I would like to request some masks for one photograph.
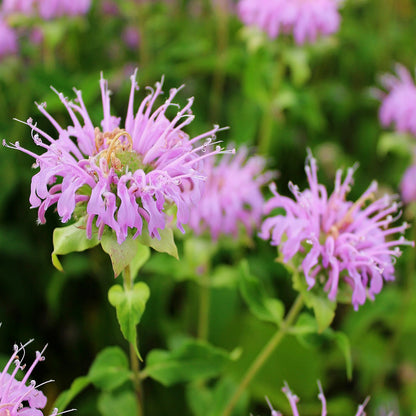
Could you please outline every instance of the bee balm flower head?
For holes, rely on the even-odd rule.
[[[319,35],[328,35],[337,31],[340,23],[340,17],[338,11],[339,0],[264,0],[260,1],[256,0],[240,0],[238,7],[238,13],[244,24],[257,26],[262,30],[267,33],[269,37],[273,39],[277,37],[281,34],[293,34],[295,40],[297,44],[303,44],[306,42],[315,42]]]
[[[215,240],[221,234],[230,234],[237,238],[240,224],[245,228],[246,233],[251,234],[253,227],[258,227],[261,219],[264,201],[261,191],[261,187],[270,180],[272,175],[270,172],[264,173],[265,161],[262,157],[258,156],[247,158],[247,149],[242,147],[234,157],[226,155],[216,164],[213,158],[208,161],[206,169],[207,179],[202,197],[197,206],[191,213],[190,226],[198,235],[207,229]]]
[[[74,215],[77,207],[77,216],[86,216],[86,235],[91,239],[94,223],[98,228],[98,238],[106,226],[115,231],[119,244],[126,239],[129,229],[134,230],[134,237],[141,235],[145,223],[151,237],[159,238],[158,230],[164,229],[166,224],[166,209],[171,205],[175,205],[177,210],[177,227],[183,231],[182,225],[189,220],[189,206],[199,199],[205,177],[203,171],[204,159],[223,150],[215,144],[212,138],[219,129],[216,125],[212,130],[191,139],[182,129],[194,119],[191,111],[192,99],[169,120],[166,114],[168,109],[177,108],[173,101],[179,89],[172,89],[164,104],[154,109],[156,100],[162,93],[162,83],[157,83],[155,90],[151,89],[134,114],[134,95],[137,88],[136,73],[131,77],[131,90],[124,123],[110,113],[110,93],[105,78],[100,80],[103,108],[103,118],[100,124],[93,124],[82,99],[81,91],[75,90],[76,100],[71,102],[60,93],[58,95],[68,112],[72,122],[69,126],[63,127],[46,111],[45,103],[37,106],[57,131],[57,138],[44,132],[30,119],[26,122],[32,129],[32,135],[36,144],[46,152],[39,155],[21,147],[18,142],[11,146],[34,157],[39,171],[32,178],[30,201],[33,208],[38,208],[38,218],[40,223],[45,223],[45,211],[52,205],[56,205],[58,213],[65,224]]]
[[[342,181],[342,170],[337,171],[334,190],[330,196],[324,186],[318,183],[316,161],[310,154],[305,168],[310,189],[302,191],[290,182],[289,186],[295,199],[279,195],[273,187],[274,196],[266,204],[266,211],[270,212],[273,208],[284,208],[285,214],[267,218],[262,225],[261,237],[265,239],[271,238],[272,245],[279,246],[284,261],[289,262],[298,252],[302,260],[302,267],[309,290],[318,282],[322,282],[330,300],[336,300],[339,287],[344,280],[352,289],[352,303],[356,309],[363,304],[368,296],[372,299],[381,291],[384,281],[394,280],[394,259],[402,254],[398,246],[413,244],[405,240],[403,236],[396,239],[392,236],[398,233],[402,234],[407,227],[406,223],[399,226],[392,226],[399,206],[388,195],[373,201],[378,184],[374,181],[356,202],[349,202],[346,198],[353,181],[354,168],[348,169],[345,179]]]
[[[282,390],[286,396],[289,402],[293,416],[299,416],[299,411],[297,405],[299,398],[293,393],[291,391],[288,385],[285,382],[285,387],[282,388]],[[326,399],[323,392],[321,384],[318,381],[319,393],[318,397],[320,400],[322,405],[321,416],[327,416],[327,408]],[[355,416],[365,416],[366,414],[364,410],[370,398],[367,398],[362,405],[359,405]],[[281,416],[283,414],[273,408],[269,400],[266,398],[268,404],[271,411],[271,416]]]
[[[34,380],[28,381],[35,367],[39,362],[44,360],[43,354],[46,347],[40,352],[36,351],[36,357],[32,364],[26,372],[21,380],[16,379],[16,376],[19,371],[25,369],[23,362],[26,344],[19,346],[15,345],[13,353],[6,365],[0,374],[0,415],[5,416],[44,416],[41,410],[45,407],[47,400],[45,396],[38,388],[42,385],[37,385]],[[55,408],[50,416],[54,416],[58,415],[58,410]]]
[[[381,79],[381,83],[387,91],[387,93],[379,91],[377,95],[379,95],[382,101],[379,111],[379,116],[381,123],[384,127],[394,124],[397,131],[410,133],[416,137],[416,86],[412,77],[408,70],[402,65],[397,65],[396,68],[397,77],[390,74],[384,75]]]

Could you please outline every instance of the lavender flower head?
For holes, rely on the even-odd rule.
[[[335,0],[264,0],[260,1],[256,0],[240,0],[238,7],[238,15],[245,25],[255,25],[268,34],[271,39],[277,38],[281,34],[293,34],[296,43],[300,45],[309,42],[315,42],[319,35],[330,35],[338,30],[340,22],[340,16],[338,11],[339,1]]]
[[[0,59],[4,56],[17,53],[18,49],[18,38],[16,33],[6,22],[0,14]]]
[[[24,370],[25,368],[23,361],[25,354],[25,348],[31,341],[26,344],[19,346],[15,344],[13,353],[6,365],[0,374],[0,415],[11,416],[44,416],[41,410],[45,407],[47,400],[45,396],[39,389],[42,385],[37,385],[34,380],[28,381],[35,367],[39,362],[44,360],[43,354],[46,347],[40,352],[36,351],[36,357],[32,364],[26,372],[21,380],[17,380],[16,376],[19,370]],[[55,408],[50,416],[54,416],[58,415],[58,410]]]
[[[91,6],[91,0],[4,0],[2,5],[4,13],[21,13],[27,15],[34,15],[39,14],[40,17],[46,20],[64,16],[74,16],[86,14]]]
[[[403,65],[397,64],[396,69],[397,76],[386,74],[381,78],[381,82],[387,93],[379,91],[377,94],[382,101],[379,111],[379,117],[381,124],[386,127],[393,123],[397,132],[408,132],[416,137],[416,86],[410,73]]]
[[[260,188],[272,178],[271,172],[264,173],[265,161],[262,157],[258,156],[247,158],[247,148],[241,148],[235,156],[226,155],[216,164],[213,158],[208,161],[206,168],[207,180],[202,197],[198,205],[191,213],[189,226],[199,235],[206,230],[210,232],[213,239],[217,239],[220,234],[229,234],[237,238],[240,224],[244,227],[246,233],[251,234],[254,227],[258,227],[260,224],[264,201]]]
[[[167,110],[178,107],[172,102],[180,89],[172,89],[163,105],[154,109],[156,99],[162,94],[162,83],[157,83],[155,90],[151,89],[134,114],[134,95],[137,88],[136,71],[131,78],[131,88],[125,121],[121,127],[121,119],[112,115],[110,111],[110,93],[106,80],[101,78],[100,83],[103,107],[103,118],[99,127],[92,122],[82,99],[81,91],[75,90],[76,98],[74,102],[69,100],[61,93],[57,93],[67,110],[72,121],[71,125],[63,127],[47,112],[45,104],[37,105],[40,111],[50,122],[57,131],[58,139],[39,129],[31,118],[25,123],[32,128],[32,136],[38,146],[46,150],[40,156],[21,147],[18,141],[12,147],[31,155],[36,161],[35,167],[41,169],[32,178],[30,201],[32,208],[38,208],[38,219],[40,223],[45,223],[45,211],[52,205],[56,204],[58,213],[64,223],[74,217],[86,216],[86,236],[91,239],[94,223],[98,228],[98,239],[106,226],[115,232],[119,244],[127,238],[129,228],[135,231],[134,238],[141,234],[145,226],[152,237],[160,238],[158,230],[164,230],[167,220],[166,209],[173,204],[177,208],[177,227],[183,232],[182,225],[189,220],[189,207],[199,199],[205,177],[203,173],[204,159],[222,151],[220,146],[210,147],[216,144],[212,138],[220,129],[216,125],[212,130],[191,139],[181,130],[195,118],[191,113],[192,99],[169,120],[166,114]]]
[[[296,200],[278,194],[275,187],[271,187],[274,196],[266,204],[265,208],[268,213],[275,208],[282,208],[287,212],[283,215],[279,215],[267,218],[262,225],[261,236],[264,240],[271,238],[271,244],[280,247],[284,262],[288,262],[299,252],[303,259],[301,266],[309,289],[315,286],[317,282],[322,283],[329,299],[335,301],[342,279],[352,288],[352,298],[351,302],[356,310],[364,303],[367,297],[374,300],[374,295],[381,291],[384,281],[394,280],[394,265],[396,258],[401,255],[399,245],[414,245],[402,236],[395,240],[392,236],[397,233],[402,234],[408,226],[406,223],[395,227],[390,226],[397,219],[393,217],[400,205],[387,195],[368,204],[374,197],[377,190],[377,184],[375,180],[356,202],[347,201],[346,197],[353,182],[354,167],[348,169],[345,179],[342,181],[342,170],[337,170],[334,190],[329,197],[324,186],[318,183],[316,159],[309,155],[305,169],[310,188],[301,192],[297,186],[290,182],[289,187]]]
[[[299,412],[297,406],[299,399],[294,393],[292,393],[288,385],[285,382],[285,387],[282,388],[282,390],[285,394],[290,404],[291,410],[293,416],[299,416]],[[321,384],[318,381],[319,393],[318,397],[320,400],[322,405],[321,416],[327,416],[327,408],[326,399],[323,392]],[[370,398],[367,398],[362,405],[359,405],[355,416],[365,416],[366,414],[364,410]],[[284,416],[280,412],[275,410],[272,406],[270,402],[267,397],[265,397],[271,411],[271,416]]]

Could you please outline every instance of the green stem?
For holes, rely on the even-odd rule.
[[[254,377],[263,366],[270,356],[280,343],[297,318],[304,304],[303,298],[300,293],[292,306],[284,321],[283,321],[278,330],[260,352],[250,366],[233,395],[229,401],[222,415],[223,416],[230,416],[241,395],[248,386]]]
[[[138,357],[135,350],[135,346],[131,343],[129,343],[130,366],[133,373],[133,383],[136,394],[136,398],[138,409],[138,416],[144,416],[143,405],[143,393],[140,372],[140,366]],[[123,272],[123,280],[124,290],[127,292],[133,289],[134,282],[131,276],[130,266],[127,266]]]
[[[274,119],[276,118],[276,114],[281,115],[281,113],[274,103],[279,89],[284,75],[285,67],[281,57],[277,56],[276,61],[277,65],[273,79],[270,91],[271,91],[267,108],[265,108],[263,112],[263,116],[260,124],[258,144],[258,150],[259,154],[267,155],[269,151],[272,139]]]
[[[225,72],[224,65],[226,58],[226,54],[228,42],[228,30],[227,26],[228,22],[227,13],[223,9],[225,6],[220,3],[217,6],[215,11],[217,23],[216,28],[217,26],[217,61],[213,77],[210,101],[211,116],[211,120],[217,121],[220,110],[225,82]]]
[[[210,298],[210,293],[209,278],[205,272],[201,277],[199,284],[199,297],[200,301],[198,327],[198,338],[205,341],[208,339],[209,327],[209,320]]]

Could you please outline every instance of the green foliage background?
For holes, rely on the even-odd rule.
[[[398,61],[412,70],[415,66],[416,0],[348,0],[341,9],[342,23],[338,34],[313,46],[295,47],[290,39],[271,41],[243,27],[235,15],[226,13],[207,0],[135,2],[127,0],[119,1],[120,15],[105,15],[98,0],[86,17],[43,22],[28,20],[25,26],[42,25],[46,40],[38,46],[22,40],[20,53],[0,61],[0,138],[36,150],[26,126],[12,119],[34,118],[42,129],[51,130],[32,102],[47,102],[47,108],[59,122],[66,123],[67,115],[50,85],[72,98],[72,87],[80,89],[91,116],[98,122],[102,114],[98,82],[101,70],[109,81],[112,94],[113,114],[125,115],[131,72],[138,66],[142,98],[145,85],[152,85],[164,76],[164,90],[186,84],[178,99],[182,105],[189,96],[195,96],[194,112],[196,116],[187,133],[193,135],[208,129],[215,123],[231,127],[219,137],[226,144],[246,144],[255,149],[266,134],[270,134],[270,144],[263,152],[271,169],[279,170],[278,189],[286,193],[289,179],[303,187],[306,183],[303,168],[307,148],[311,148],[321,165],[320,179],[331,188],[335,169],[360,162],[351,198],[359,196],[374,178],[385,191],[397,193],[400,179],[412,156],[401,148],[381,141],[382,131],[377,116],[379,104],[371,92],[381,73],[390,72]],[[114,279],[109,258],[97,248],[62,257],[63,274],[52,268],[52,232],[60,221],[51,209],[45,225],[36,225],[37,212],[28,210],[32,161],[27,155],[4,148],[0,150],[0,251],[1,267],[0,290],[1,352],[7,357],[14,342],[35,338],[36,349],[48,342],[47,361],[37,370],[36,380],[56,379],[45,387],[50,402],[78,376],[87,374],[96,354],[109,344],[125,348],[114,311],[105,299]],[[278,409],[289,412],[288,404],[280,390],[284,379],[300,397],[303,415],[321,414],[316,380],[321,379],[333,415],[353,414],[357,405],[370,395],[369,414],[377,414],[379,406],[400,407],[401,415],[416,414],[416,340],[415,253],[410,248],[398,262],[397,282],[387,284],[374,303],[368,302],[356,313],[349,307],[339,306],[332,330],[345,332],[351,340],[353,371],[352,381],[347,380],[344,357],[332,336],[299,336],[287,338],[250,386],[251,399],[241,403],[240,414],[269,414],[263,397],[267,395]],[[230,351],[240,347],[241,357],[227,366],[224,386],[219,386],[217,394],[239,379],[253,357],[273,332],[273,324],[258,321],[250,312],[238,287],[242,271],[237,265],[245,258],[252,274],[260,279],[268,296],[282,298],[287,309],[295,297],[287,270],[275,262],[276,250],[255,237],[253,243],[243,247],[227,239],[219,241],[212,263],[212,290],[209,341]],[[197,334],[198,289],[193,277],[193,255],[185,237],[177,235],[180,262],[164,254],[154,253],[139,275],[152,291],[139,327],[140,351],[144,357],[152,348],[166,348],[179,342],[181,337]],[[150,379],[144,382],[146,414],[210,415],[203,390],[196,385],[177,384],[167,388]],[[98,410],[95,404],[97,390],[91,386],[73,402],[80,415],[104,414],[108,397],[102,397]],[[122,30],[131,25],[139,30],[141,38],[137,51],[127,48],[122,39]],[[283,78],[276,89],[273,82],[279,70]],[[413,222],[410,211],[404,213]]]

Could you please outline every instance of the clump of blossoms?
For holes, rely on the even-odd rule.
[[[282,388],[282,390],[285,394],[290,404],[291,410],[293,416],[299,416],[299,412],[297,406],[299,399],[294,393],[292,393],[288,385],[285,382],[285,387]],[[322,403],[322,407],[321,416],[327,416],[327,407],[325,395],[324,395],[321,384],[318,382],[319,389],[319,393],[318,397]],[[362,405],[359,405],[355,416],[365,416],[366,414],[364,410],[370,398],[367,398]],[[271,416],[281,416],[283,414],[273,408],[269,400],[266,398],[268,404],[271,411]]]
[[[190,206],[199,199],[205,178],[203,159],[223,151],[212,138],[220,130],[217,125],[211,130],[191,139],[182,129],[194,119],[191,110],[193,97],[170,121],[165,113],[170,109],[179,107],[173,101],[179,89],[172,89],[163,105],[154,109],[156,100],[162,93],[162,83],[157,83],[155,90],[151,89],[134,114],[134,95],[137,88],[136,71],[131,78],[131,89],[124,123],[110,113],[110,93],[106,79],[101,78],[100,83],[103,107],[103,118],[99,126],[91,120],[82,98],[81,91],[75,89],[76,101],[70,101],[61,93],[57,93],[68,112],[73,124],[63,128],[47,111],[46,104],[37,105],[39,109],[57,131],[57,138],[39,129],[31,118],[25,123],[32,128],[32,135],[35,143],[46,151],[38,155],[24,148],[17,142],[10,146],[33,156],[40,171],[32,177],[30,201],[32,208],[38,208],[38,219],[40,223],[45,223],[45,211],[52,205],[56,204],[58,213],[64,223],[74,217],[86,217],[86,236],[91,239],[94,224],[98,227],[98,239],[107,225],[116,233],[118,243],[122,243],[127,237],[129,229],[133,230],[135,239],[146,227],[152,237],[160,238],[158,230],[164,230],[167,221],[166,210],[173,204],[177,209],[177,227],[183,232],[182,224],[188,222]]]
[[[65,16],[74,16],[86,14],[91,6],[91,0],[3,0],[2,9],[4,13],[21,13],[27,15],[38,15],[45,20]]]
[[[17,53],[18,49],[18,39],[17,34],[14,29],[11,28],[0,14],[0,59],[8,55]]]
[[[396,64],[396,72],[397,76],[390,74],[386,74],[381,78],[381,82],[387,93],[378,91],[378,95],[382,102],[379,111],[379,116],[381,124],[386,127],[391,124],[395,124],[395,129],[399,132],[408,132],[416,137],[416,86],[410,72],[402,65]]]
[[[271,39],[277,38],[281,34],[292,34],[297,44],[303,44],[306,42],[315,42],[319,35],[330,35],[338,30],[340,22],[340,16],[338,10],[339,4],[339,0],[264,0],[260,1],[256,0],[241,0],[238,4],[238,15],[244,24],[256,26],[268,34]]]
[[[399,245],[414,245],[401,235],[397,240],[393,236],[397,233],[402,234],[408,226],[405,222],[399,226],[392,227],[399,204],[387,195],[373,201],[378,186],[375,180],[356,202],[349,202],[346,198],[353,181],[354,168],[349,168],[343,181],[342,170],[337,170],[334,190],[329,197],[324,186],[318,183],[316,159],[309,155],[305,169],[310,188],[301,192],[297,186],[290,182],[289,187],[296,200],[278,194],[275,186],[271,188],[274,195],[266,204],[265,208],[268,214],[275,208],[283,208],[286,213],[267,218],[262,225],[261,236],[264,240],[271,238],[271,244],[279,246],[284,261],[288,262],[299,253],[302,260],[301,265],[309,290],[318,282],[323,284],[330,300],[335,300],[342,280],[352,287],[352,303],[355,309],[364,303],[367,296],[374,300],[374,295],[380,292],[384,281],[394,280],[394,265],[396,258],[401,255]]]
[[[264,173],[265,160],[259,156],[247,157],[248,150],[244,147],[239,150],[235,156],[225,155],[216,163],[213,158],[207,161],[206,168],[207,179],[202,197],[197,208],[191,211],[189,226],[199,235],[206,230],[210,232],[213,239],[217,239],[220,234],[230,234],[237,238],[240,224],[244,227],[247,234],[251,234],[253,229],[260,225],[264,201],[261,191],[261,187],[270,180],[273,175],[269,172]]]
[[[40,352],[36,351],[36,357],[32,364],[26,372],[21,380],[16,379],[16,376],[19,371],[24,371],[25,367],[23,361],[25,354],[25,348],[28,344],[22,345],[14,345],[13,353],[9,360],[0,374],[0,415],[11,416],[43,416],[43,412],[39,410],[44,408],[47,402],[47,398],[38,388],[42,386],[37,384],[34,380],[28,380],[37,364],[45,359],[43,355],[46,347]],[[58,409],[54,409],[50,416],[54,416],[58,415]]]

